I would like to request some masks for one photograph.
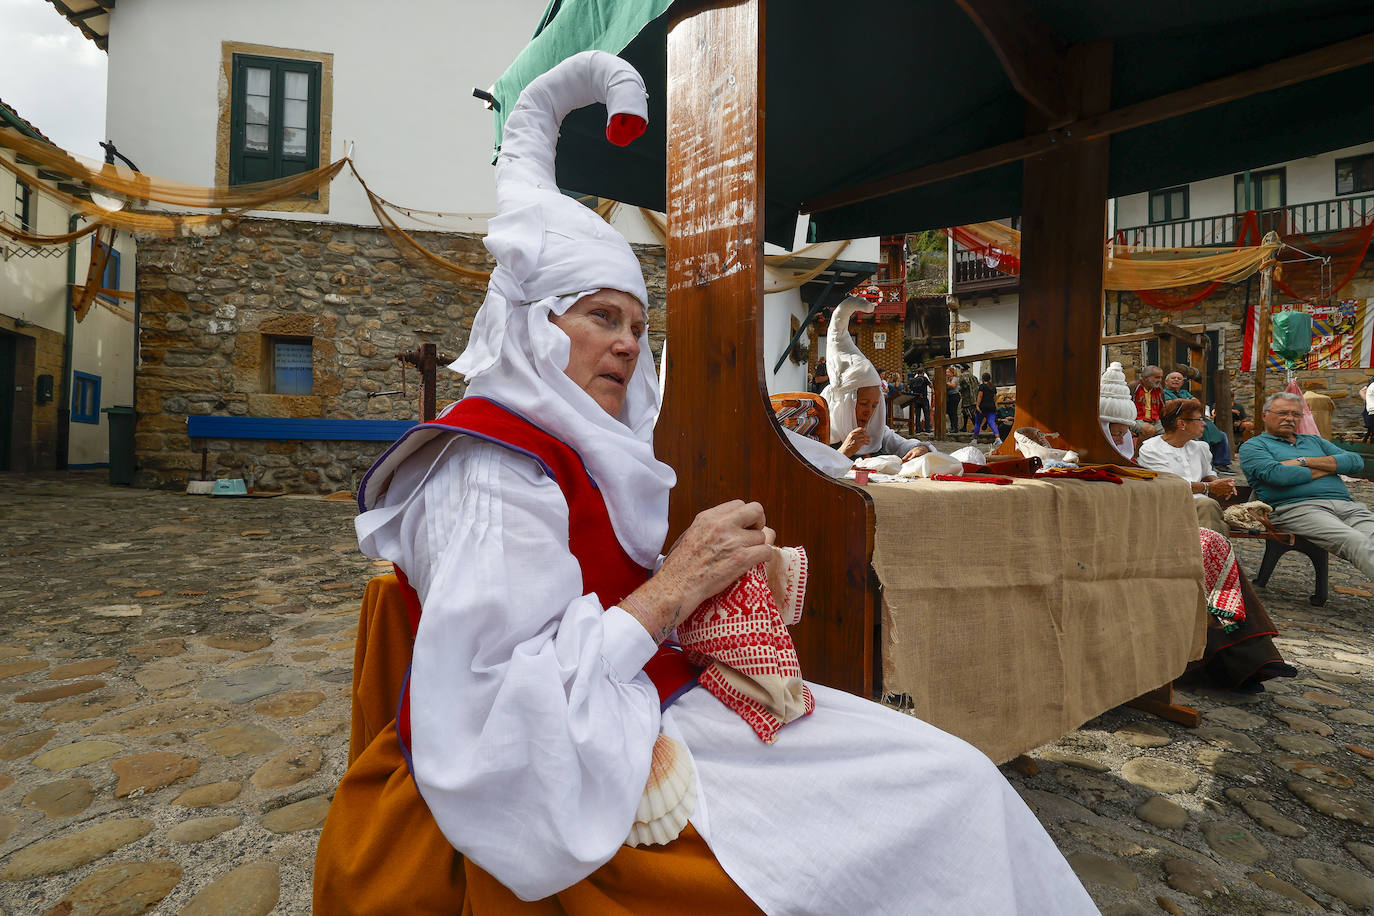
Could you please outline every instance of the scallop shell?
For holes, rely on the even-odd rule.
[[[667,844],[678,837],[687,823],[696,803],[696,778],[690,756],[683,744],[660,733],[653,748],[649,777],[625,845],[633,846]]]

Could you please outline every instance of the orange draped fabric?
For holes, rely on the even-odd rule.
[[[355,651],[350,766],[336,792],[318,846],[314,880],[314,913],[318,916],[409,914],[568,916],[679,916],[757,914],[761,912],[722,870],[708,846],[690,825],[668,846],[625,847],[587,879],[548,899],[525,903],[486,872],[461,857],[446,840],[420,796],[401,751],[393,718],[412,648],[408,615],[396,575],[373,578],[365,592]]]

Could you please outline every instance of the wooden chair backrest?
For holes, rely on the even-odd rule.
[[[823,398],[816,394],[805,392],[787,392],[770,395],[769,400],[777,420],[783,427],[827,445],[830,443],[828,404]]]

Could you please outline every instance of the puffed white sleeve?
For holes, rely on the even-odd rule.
[[[657,647],[643,627],[621,608],[604,609],[595,594],[583,594],[580,566],[568,549],[568,508],[559,488],[532,459],[470,437],[447,437],[448,441],[411,457],[392,483],[381,507],[358,518],[360,536],[370,514],[381,513],[359,542],[402,567],[421,598],[422,614],[413,655],[410,685],[411,755],[417,788],[453,847],[525,900],[545,898],[585,878],[614,855],[627,836],[647,779],[652,748],[660,727],[659,697],[642,669]]]
[[[917,439],[909,439],[900,435],[889,427],[885,426],[884,431],[877,454],[890,454],[903,456],[918,445],[927,444]],[[934,446],[930,446],[934,451]]]

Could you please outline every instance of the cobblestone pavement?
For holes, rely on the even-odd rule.
[[[354,626],[364,583],[382,569],[355,550],[352,502],[302,498],[218,499],[107,487],[98,472],[44,477],[0,476],[0,912],[9,914],[164,913],[307,913],[314,844],[346,756]],[[1033,767],[1003,769],[1048,828],[1105,913],[1356,913],[1374,909],[1374,586],[1341,560],[1332,561],[1333,595],[1325,609],[1308,606],[1312,572],[1306,558],[1290,553],[1263,594],[1284,635],[1281,648],[1302,674],[1253,697],[1185,688],[1182,699],[1204,711],[1203,727],[1189,729],[1124,708],[1107,712],[1055,744],[1032,752]],[[1237,548],[1248,571],[1258,566],[1259,546],[1244,542]],[[1358,497],[1374,501],[1374,486],[1357,485]]]

